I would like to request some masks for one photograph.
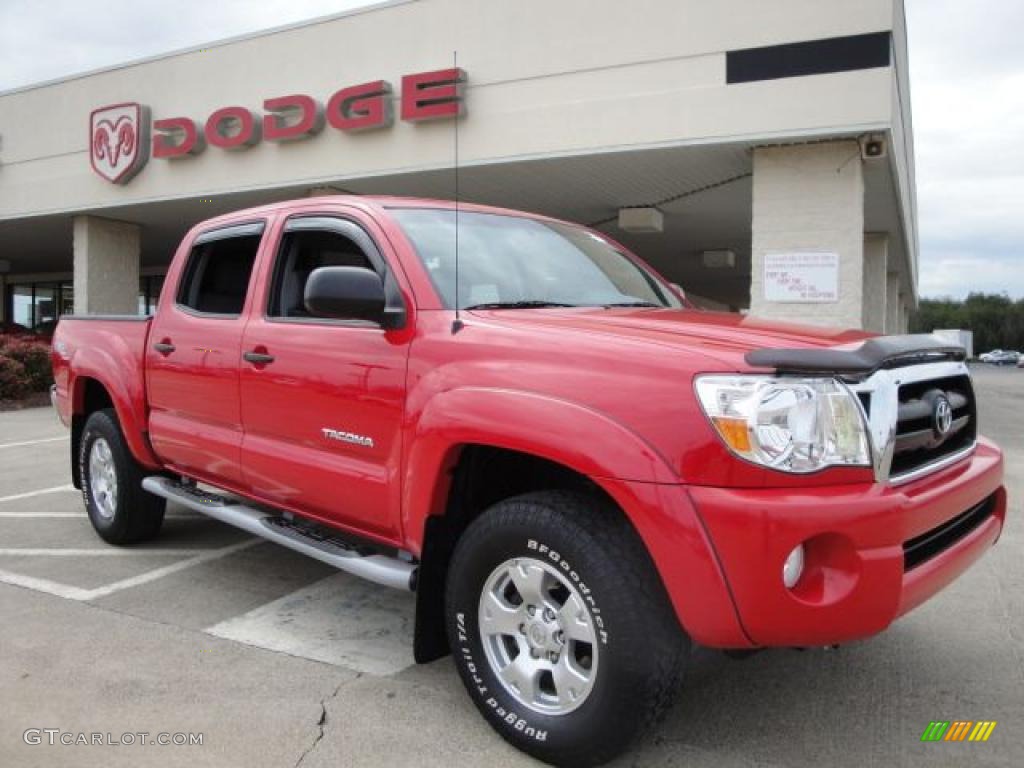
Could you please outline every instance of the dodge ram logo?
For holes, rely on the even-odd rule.
[[[115,184],[124,184],[142,169],[149,157],[149,117],[147,108],[137,103],[122,103],[101,108],[93,111],[90,116],[90,128],[89,141],[91,166],[98,175]]]
[[[951,405],[948,399],[944,396],[940,396],[935,399],[933,414],[933,422],[936,435],[941,438],[946,436],[951,429],[953,418],[953,414]]]

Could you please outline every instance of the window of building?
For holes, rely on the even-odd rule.
[[[158,305],[159,297],[164,283],[165,275],[157,275],[155,276],[144,276],[140,278],[140,284],[138,296],[138,311],[140,315],[154,315]]]
[[[74,291],[73,282],[69,280],[8,282],[5,299],[6,313],[9,322],[44,335],[51,335],[60,316],[74,312]],[[164,275],[141,276],[139,283],[138,302],[138,314],[150,315],[155,312],[164,280]]]
[[[333,266],[359,267],[373,270],[373,266],[363,250],[349,238],[336,232],[317,230],[300,230],[286,233],[279,252],[267,315],[271,317],[310,317],[304,303],[305,285],[311,273],[319,267]]]
[[[74,313],[74,289],[72,283],[61,283],[59,290],[59,302],[58,311],[59,315],[70,314]]]
[[[197,244],[192,249],[178,296],[178,304],[201,313],[229,316],[238,316],[242,310],[261,237],[258,233],[232,237],[223,237]]]
[[[34,322],[33,285],[12,285],[8,288],[11,299],[11,308],[7,315],[12,323],[28,328],[33,328]]]
[[[73,296],[70,281],[33,281],[31,282],[8,282],[5,300],[7,322],[44,335],[51,335],[60,315],[73,310]]]
[[[57,301],[60,291],[60,286],[56,284],[40,284],[35,287],[34,308],[35,306],[34,329],[46,335],[51,335],[56,325],[58,317],[58,305]]]

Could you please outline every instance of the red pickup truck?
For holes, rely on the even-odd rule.
[[[72,432],[71,470],[97,533],[112,544],[131,544],[158,534],[167,499],[380,583],[416,592],[415,656],[425,662],[451,652],[466,688],[483,715],[504,738],[542,760],[561,765],[596,765],[619,753],[665,711],[679,687],[690,643],[732,650],[834,644],[875,634],[955,579],[998,539],[1007,512],[1001,452],[977,433],[977,406],[963,350],[930,336],[880,337],[771,323],[691,309],[677,290],[608,236],[568,223],[519,212],[433,201],[338,196],[269,205],[206,221],[190,230],[173,259],[155,317],[65,317],[54,336],[55,405]]]

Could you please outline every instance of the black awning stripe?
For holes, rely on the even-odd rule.
[[[726,52],[726,82],[730,84],[885,67],[890,66],[891,31],[880,32],[730,51]]]

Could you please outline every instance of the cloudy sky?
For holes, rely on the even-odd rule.
[[[1024,297],[1024,50],[1019,37],[1024,25],[1024,3],[1016,0],[906,0],[918,191],[922,295],[964,295],[968,290],[1005,291],[1017,298]]]
[[[969,290],[1004,291],[1024,298],[1024,51],[1019,35],[1024,26],[1024,2],[1013,0],[906,0],[908,21],[920,220],[922,296],[963,295]],[[185,0],[174,2],[110,0],[0,0],[0,90],[15,87],[264,28],[366,5],[368,0]]]

